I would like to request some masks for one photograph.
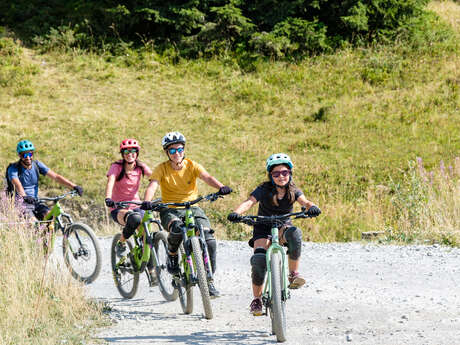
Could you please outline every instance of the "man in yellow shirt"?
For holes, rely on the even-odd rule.
[[[223,195],[231,193],[232,189],[224,185],[211,175],[199,164],[190,159],[185,158],[185,147],[186,139],[180,132],[170,132],[163,137],[162,142],[163,149],[168,157],[168,160],[156,166],[150,178],[150,183],[145,191],[145,204],[152,200],[157,189],[160,185],[162,197],[162,202],[166,203],[171,202],[176,202],[180,203],[193,200],[198,197],[197,178],[199,178],[212,187],[218,189],[220,194]],[[174,274],[178,272],[178,257],[177,252],[182,240],[182,233],[181,229],[184,225],[181,217],[185,215],[185,209],[168,208],[160,211],[160,217],[163,227],[169,231],[168,240],[168,259],[167,268],[170,273]],[[209,220],[201,208],[194,206],[192,209],[197,225],[203,228],[210,258],[213,273],[215,272],[216,266],[216,241],[213,234]],[[209,292],[211,297],[218,297],[219,293],[212,281],[209,284]]]

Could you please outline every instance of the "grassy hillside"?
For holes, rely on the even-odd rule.
[[[460,153],[460,58],[459,40],[460,4],[451,1],[431,2],[431,9],[438,13],[444,21],[435,24],[439,29],[430,46],[406,46],[396,42],[390,46],[355,49],[343,49],[335,54],[313,57],[299,64],[276,62],[258,62],[251,73],[243,72],[232,59],[184,61],[173,64],[163,60],[147,47],[143,52],[126,51],[120,56],[86,53],[64,49],[46,53],[25,49],[4,38],[0,58],[0,124],[3,142],[0,158],[4,165],[16,159],[15,143],[24,137],[32,140],[38,149],[37,158],[85,188],[87,201],[102,207],[107,170],[111,161],[118,159],[117,146],[126,137],[136,137],[142,145],[141,159],[153,166],[166,159],[159,144],[163,135],[170,130],[182,131],[188,139],[187,156],[201,163],[217,178],[235,189],[235,193],[213,205],[210,211],[220,238],[246,239],[250,229],[227,224],[224,217],[265,177],[264,162],[271,153],[283,151],[291,155],[295,164],[295,180],[309,199],[317,203],[325,212],[318,220],[301,222],[306,239],[325,241],[358,239],[362,231],[392,229],[393,233],[402,229],[400,216],[395,209],[396,186],[406,185],[410,162],[421,156],[427,171],[437,170],[442,159],[448,167]],[[458,223],[453,222],[448,242],[458,243]],[[43,190],[55,192],[60,188],[45,180]],[[454,178],[450,196],[456,201],[459,192]],[[424,234],[428,238],[438,240],[444,236]],[[457,217],[455,206],[452,217]]]

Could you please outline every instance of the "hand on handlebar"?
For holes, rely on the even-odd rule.
[[[230,212],[232,213],[228,214],[227,219],[232,222],[236,222],[235,223],[241,220],[242,216],[235,212]]]
[[[109,207],[115,207],[115,203],[114,200],[113,200],[110,198],[106,198],[105,201],[106,206]]]
[[[306,215],[310,217],[316,217],[320,215],[321,214],[321,210],[315,205],[313,205],[307,210]]]
[[[76,191],[79,196],[82,196],[83,194],[83,188],[81,186],[75,185],[77,186],[73,187],[73,190]]]
[[[222,186],[221,188],[220,186],[218,193],[221,195],[226,195],[231,193],[233,189],[228,186]]]

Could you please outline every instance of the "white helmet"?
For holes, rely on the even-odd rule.
[[[183,135],[179,132],[169,132],[163,137],[162,141],[162,145],[163,149],[165,149],[169,146],[176,143],[182,143],[184,146],[186,142],[186,139],[184,135]]]

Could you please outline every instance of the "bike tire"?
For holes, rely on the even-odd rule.
[[[88,225],[81,223],[74,223],[69,226],[63,237],[62,242],[64,261],[74,278],[88,284],[94,281],[98,276],[101,269],[102,257],[98,241],[93,231]]]
[[[274,252],[271,256],[270,264],[271,268],[271,283],[272,293],[271,298],[270,305],[272,320],[272,330],[276,335],[278,342],[282,342],[286,341],[286,325],[285,302],[282,298],[282,283],[281,285],[282,263],[281,258],[279,253]]]
[[[133,298],[137,291],[139,283],[139,272],[135,270],[131,262],[131,255],[129,254],[126,258],[125,263],[121,266],[117,267],[117,263],[120,263],[116,254],[116,243],[121,239],[121,234],[116,234],[113,238],[111,248],[111,259],[112,271],[115,284],[117,289],[122,297],[129,299]],[[126,241],[130,253],[133,247],[131,241]]]
[[[185,254],[184,248],[182,243],[179,248],[179,257],[181,268],[181,273],[179,278],[176,278],[176,288],[178,292],[179,301],[184,314],[191,314],[193,311],[194,302],[193,299],[193,285],[186,282],[185,275],[185,270],[183,266],[183,262],[182,259]]]
[[[204,267],[201,244],[198,237],[192,237],[191,240],[192,249],[195,261],[195,265],[197,274],[199,288],[202,300],[205,315],[206,319],[213,319],[213,313],[210,298],[208,285],[206,275],[206,271]]]
[[[167,268],[167,261],[168,247],[167,236],[164,231],[160,231],[155,233],[154,242],[154,246],[158,260],[157,264],[155,267],[156,276],[158,281],[159,288],[162,295],[166,301],[175,301],[178,297],[178,292],[172,284],[173,279],[172,275],[168,273]]]

